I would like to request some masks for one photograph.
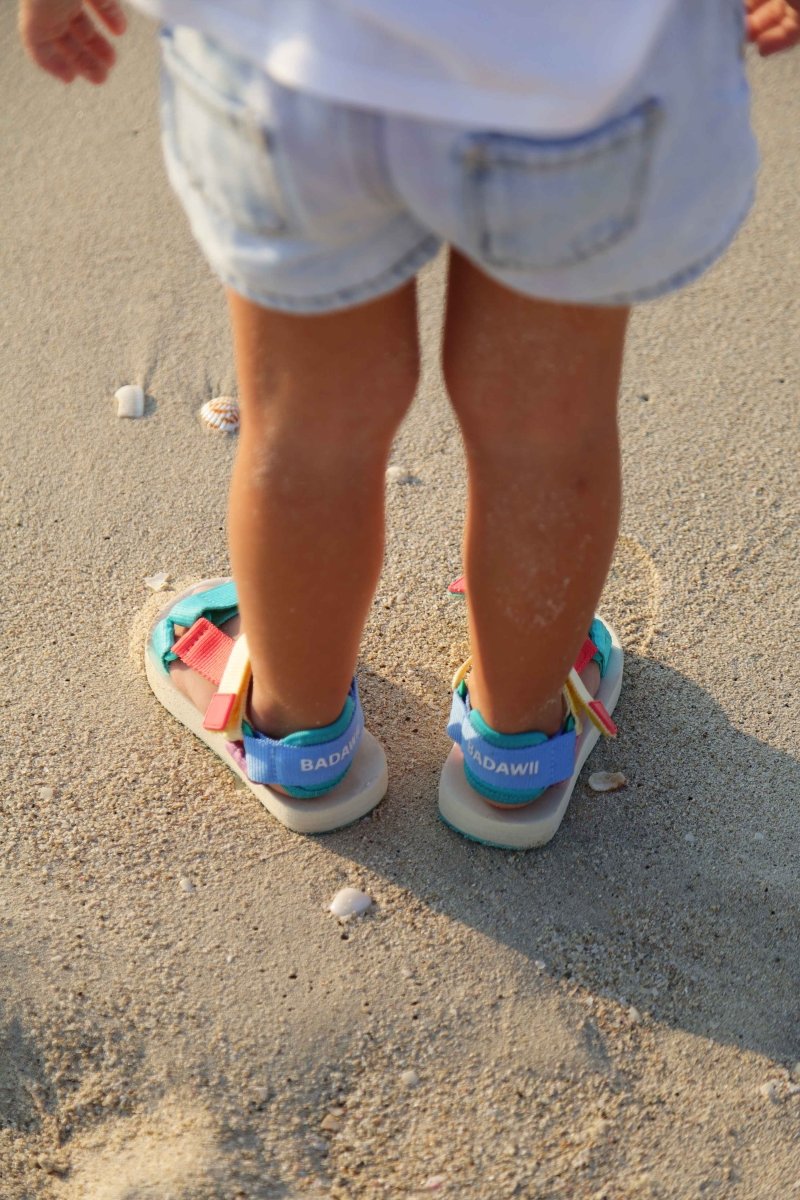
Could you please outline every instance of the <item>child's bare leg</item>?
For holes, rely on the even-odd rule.
[[[411,283],[390,295],[346,311],[318,316],[296,316],[266,310],[233,293],[228,293],[237,361],[241,415],[240,440],[232,477],[229,510],[229,536],[232,567],[254,671],[250,716],[259,730],[275,737],[332,723],[341,715],[356,663],[360,639],[380,570],[383,553],[385,471],[393,436],[414,395],[418,370],[415,290]],[[199,709],[205,706],[214,687],[178,663],[172,674]]]
[[[464,554],[470,633],[474,664],[469,684],[472,703],[492,728],[508,734],[530,730],[555,733],[564,721],[560,691],[589,627],[609,567],[618,528],[620,497],[620,473],[616,405],[628,309],[557,305],[526,298],[495,283],[457,252],[452,252],[443,357],[448,390],[463,432],[469,472],[469,494]]]
[[[393,436],[413,397],[417,382],[418,356],[414,284],[352,310],[319,316],[295,316],[268,311],[229,292],[242,413],[240,440],[230,493],[229,532],[232,565],[253,668],[252,716],[259,729],[273,736],[329,724],[340,716],[355,667],[360,639],[382,564],[385,472]]]

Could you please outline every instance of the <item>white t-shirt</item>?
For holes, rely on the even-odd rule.
[[[197,28],[263,68],[280,83],[343,103],[427,118],[505,130],[565,134],[581,130],[611,108],[644,63],[668,12],[681,0],[132,0],[136,7],[163,22]]]

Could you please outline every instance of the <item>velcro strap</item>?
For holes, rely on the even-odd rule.
[[[181,661],[215,685],[219,684],[235,640],[202,616],[173,644],[172,651]]]
[[[575,719],[579,733],[582,715],[586,716],[594,727],[604,736],[613,738],[617,736],[617,727],[601,700],[592,696],[574,668],[570,673],[565,685],[564,692],[570,709]]]
[[[202,726],[207,730],[227,733],[231,740],[238,740],[241,733],[241,723],[251,678],[251,670],[246,635],[240,634],[234,641],[215,694],[207,707]]]
[[[294,744],[288,739],[275,740],[259,733],[243,736],[247,777],[254,783],[273,784],[286,787],[316,789],[335,783],[351,763],[359,746],[364,727],[363,712],[354,680],[350,693],[355,702],[352,718],[344,732],[330,741]]]
[[[232,579],[212,588],[183,597],[170,609],[169,613],[153,630],[151,641],[152,648],[161,662],[164,673],[168,673],[169,664],[176,659],[172,646],[175,640],[174,629],[176,625],[190,627],[202,616],[213,618],[216,623],[221,625],[238,614],[238,603],[236,589]]]
[[[544,789],[571,777],[574,769],[576,737],[574,730],[554,736],[539,745],[513,748],[492,745],[472,727],[467,701],[456,691],[453,696],[453,702],[447,732],[469,760],[471,771],[477,779],[492,787],[508,791],[529,792],[533,789]]]
[[[595,699],[587,707],[588,716],[590,720],[601,733],[609,737],[616,737],[618,732],[617,726],[608,712],[604,704],[600,701]]]

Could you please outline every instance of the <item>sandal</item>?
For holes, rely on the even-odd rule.
[[[298,732],[277,741],[257,732],[245,718],[251,675],[245,635],[232,639],[218,627],[239,613],[233,580],[205,580],[172,599],[149,630],[145,647],[145,669],[152,691],[168,711],[211,748],[250,789],[270,813],[291,830],[304,834],[328,832],[351,824],[379,804],[387,788],[387,761],[380,743],[365,729],[355,678],[338,721],[324,728]],[[175,685],[167,667],[178,658],[218,686],[204,716]],[[186,632],[176,640],[174,626],[186,626]]]
[[[448,733],[455,743],[441,773],[439,789],[439,815],[448,826],[477,842],[504,849],[525,849],[543,845],[553,838],[565,815],[578,775],[600,735],[616,737],[616,727],[611,717],[621,691],[624,652],[614,631],[597,617],[563,689],[569,713],[560,733],[548,738],[544,733],[500,734],[490,728],[478,712],[471,708],[466,680],[471,658],[460,668],[453,680],[454,695]],[[597,695],[592,697],[578,675],[592,661],[599,662],[601,679]]]

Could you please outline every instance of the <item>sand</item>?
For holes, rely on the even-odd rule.
[[[598,748],[590,769],[621,769],[630,781],[622,792],[595,796],[582,779],[557,839],[536,854],[506,854],[468,844],[437,822],[435,804],[451,673],[466,652],[464,606],[445,592],[460,568],[461,450],[435,365],[444,265],[437,261],[420,280],[426,375],[392,458],[414,481],[389,484],[387,565],[366,635],[361,672],[369,724],[388,749],[391,789],[373,818],[322,840],[301,839],[278,827],[226,770],[159,708],[143,680],[137,631],[153,598],[142,579],[165,570],[173,583],[227,572],[224,503],[234,445],[202,432],[195,415],[202,401],[236,387],[223,302],[161,173],[157,135],[155,50],[149,27],[135,19],[108,87],[62,89],[23,61],[9,5],[0,12],[2,233],[2,756],[0,796],[0,1190],[3,1200],[168,1200],[423,1197],[627,1200],[642,1197],[786,1198],[800,1194],[800,1021],[798,1009],[798,713],[796,686],[800,277],[800,54],[752,67],[764,164],[758,207],[724,263],[686,293],[640,310],[634,318],[621,397],[626,493],[622,540],[603,604],[629,651],[618,742]],[[325,907],[343,885],[366,889],[374,909],[343,927]],[[150,398],[142,421],[117,420],[112,392],[125,382],[140,382]]]

